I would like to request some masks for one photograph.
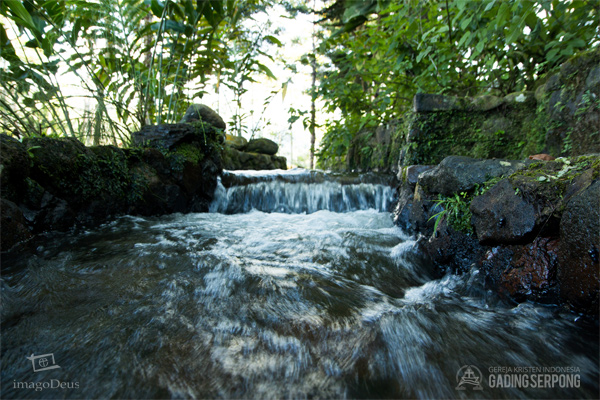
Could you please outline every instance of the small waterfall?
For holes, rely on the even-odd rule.
[[[348,176],[326,174],[318,171],[308,171],[301,168],[287,171],[280,170],[272,171],[225,171],[218,184],[210,211],[227,214],[245,213],[254,209],[265,212],[276,212],[292,214],[299,213],[312,213],[322,210],[337,212],[347,212],[370,209],[388,212],[393,202],[394,193],[391,180],[380,176],[372,175]]]

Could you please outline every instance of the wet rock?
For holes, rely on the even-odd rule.
[[[8,200],[0,199],[0,225],[2,229],[2,232],[0,236],[0,251],[7,251],[19,242],[29,239],[32,235],[31,231],[29,230],[27,222],[18,206],[14,203]]]
[[[269,139],[265,138],[260,138],[256,139],[253,139],[249,141],[246,147],[245,151],[252,153],[264,154],[269,155],[275,155],[278,150],[278,145],[273,141]]]
[[[208,106],[201,104],[194,104],[189,106],[180,123],[187,123],[197,121],[203,121],[219,129],[224,130],[226,129],[226,125],[221,116]]]
[[[480,243],[493,245],[502,244],[527,243],[536,232],[537,221],[535,208],[521,197],[515,193],[515,189],[508,179],[503,179],[483,195],[474,198],[470,206],[472,214],[472,223]]]
[[[512,257],[510,268],[503,270],[499,284],[500,292],[519,302],[529,300],[547,303],[554,303],[558,301],[556,281],[556,275],[558,260],[558,247],[559,241],[548,238],[536,238],[534,242],[524,246],[516,248]]]
[[[17,202],[23,198],[26,190],[25,179],[29,176],[30,168],[30,162],[26,146],[17,140],[4,134],[0,134],[0,189],[3,198]]]
[[[566,207],[560,225],[561,242],[558,253],[559,262],[558,271],[558,279],[561,289],[561,297],[575,310],[598,315],[599,303],[600,269],[599,265],[600,227],[600,208],[598,204],[600,197],[600,181],[596,180],[591,186],[571,198]]]
[[[509,161],[493,159],[491,160],[482,160],[458,156],[448,156],[438,166],[419,175],[419,182],[429,193],[439,193],[445,195],[449,195],[473,189],[475,185],[483,183],[492,178],[513,173],[516,171],[525,167],[527,163],[520,161]]]
[[[442,271],[450,270],[455,273],[463,273],[469,271],[471,266],[476,263],[482,256],[484,249],[473,236],[458,232],[447,225],[445,220],[439,224],[438,229],[435,234],[430,237],[429,240],[420,242],[420,246],[422,250],[433,263]]]

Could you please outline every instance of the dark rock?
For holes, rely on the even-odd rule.
[[[558,300],[556,282],[556,273],[558,261],[558,245],[559,241],[548,238],[536,238],[533,243],[516,248],[512,257],[510,268],[502,270],[499,286],[500,292],[519,302],[529,300],[547,303],[556,303]]]
[[[203,121],[219,129],[224,130],[226,129],[226,125],[221,116],[209,107],[205,105],[201,104],[194,104],[189,106],[180,123],[187,123],[195,121]]]
[[[591,186],[571,198],[567,204],[560,223],[560,231],[561,241],[558,253],[559,260],[558,273],[558,280],[560,284],[561,298],[575,310],[598,315],[599,309],[599,297],[600,275],[599,267],[600,227],[600,208],[598,204],[600,197],[600,181],[595,181]]]
[[[65,200],[52,196],[46,193],[45,206],[37,216],[35,222],[35,229],[36,233],[50,231],[66,231],[75,225],[77,217],[75,212]]]
[[[503,179],[484,194],[473,199],[470,206],[472,214],[472,223],[480,243],[493,245],[504,244],[527,243],[536,232],[536,211],[534,207],[517,194],[508,179]]]
[[[414,112],[427,112],[449,110],[459,110],[465,108],[465,103],[459,98],[435,94],[417,93],[414,98]]]
[[[17,202],[23,198],[26,190],[25,179],[29,176],[30,168],[30,162],[26,146],[17,140],[4,134],[0,134],[0,190],[3,198]]]
[[[405,232],[409,234],[414,234],[416,231],[410,218],[413,206],[414,198],[414,191],[411,186],[404,184],[398,188],[398,199],[394,211],[394,223],[398,226]]]
[[[144,148],[141,155],[141,160],[146,163],[150,166],[160,175],[165,177],[170,175],[172,171],[170,163],[168,162],[163,153],[158,150],[154,148]]]
[[[426,241],[419,242],[422,249],[428,257],[440,270],[445,271],[449,270],[455,273],[461,273],[468,272],[472,265],[476,264],[482,256],[484,249],[473,236],[458,232],[448,226],[445,219],[439,224],[437,232]]]
[[[497,246],[487,250],[480,261],[481,269],[485,273],[487,286],[493,289],[503,297],[515,302],[522,302],[528,300],[545,303],[559,303],[557,279],[556,278],[558,260],[558,239],[545,238],[537,238],[531,243],[524,245]]]
[[[513,173],[518,170],[525,167],[527,163],[519,161],[491,160],[480,160],[467,157],[453,156],[448,156],[438,166],[433,169],[420,174],[419,179],[419,184],[425,188],[429,193],[440,193],[444,195],[449,195],[463,191],[468,191],[474,188],[476,184],[481,184],[492,178]]]
[[[600,84],[600,66],[596,66],[590,70],[585,82],[585,88],[588,89],[593,89],[597,88]]]
[[[0,224],[2,231],[0,237],[0,251],[7,251],[19,242],[29,239],[33,235],[27,226],[27,222],[18,206],[12,202],[4,199],[0,199]]]
[[[132,141],[134,146],[145,147],[151,147],[163,150],[169,150],[180,144],[196,141],[202,144],[206,144],[211,141],[217,139],[221,142],[224,141],[224,135],[216,131],[212,125],[199,123],[181,123],[177,124],[145,125],[140,131],[132,133]]]
[[[202,188],[203,178],[203,170],[201,165],[197,163],[186,161],[183,170],[182,181],[184,190],[189,194],[193,194]]]
[[[263,138],[256,139],[249,140],[245,150],[246,151],[252,153],[256,153],[270,155],[275,155],[278,150],[278,145],[273,141],[269,139]]]

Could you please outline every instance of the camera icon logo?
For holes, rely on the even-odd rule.
[[[59,368],[61,367],[56,364],[53,353],[48,353],[50,354],[45,354],[36,356],[33,354],[29,357],[25,357],[32,362],[33,372],[37,372]]]

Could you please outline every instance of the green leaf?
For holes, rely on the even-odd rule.
[[[470,17],[468,18],[463,20],[460,25],[461,29],[464,30],[468,27],[471,22],[473,18],[474,17]]]
[[[546,60],[549,62],[551,62],[555,61],[557,57],[556,57],[559,52],[560,49],[558,48],[554,48],[546,53]]]
[[[486,12],[490,10],[494,7],[496,0],[491,0],[490,2],[489,0],[484,10],[484,12]]]
[[[271,35],[268,35],[264,37],[264,40],[268,41],[268,42],[276,45],[280,47],[282,46],[282,44],[279,39]]]
[[[156,17],[161,18],[163,17],[164,7],[163,3],[159,0],[151,0],[150,3],[150,7],[152,11],[152,12]],[[147,0],[144,2],[148,3],[148,1]]]
[[[263,64],[257,62],[257,67],[262,71],[270,78],[275,80],[277,79],[270,69]],[[250,79],[249,76],[248,79]]]
[[[479,54],[483,51],[485,44],[483,40],[480,40],[477,44],[475,48],[478,54],[479,52]]]

